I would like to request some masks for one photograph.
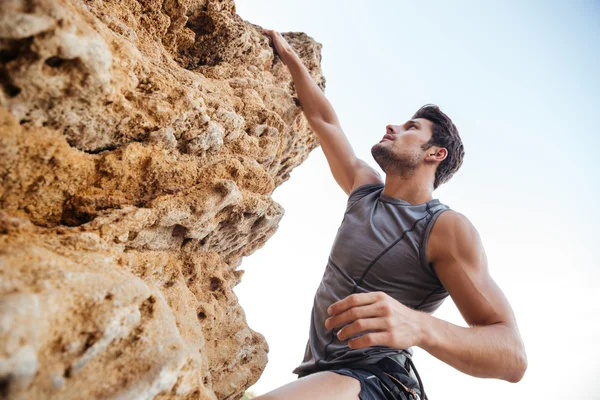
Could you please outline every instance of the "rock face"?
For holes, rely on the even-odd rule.
[[[259,377],[266,364],[268,348],[263,336],[249,328],[233,290],[244,272],[237,269],[243,257],[251,254],[273,235],[285,211],[269,196],[319,143],[301,111],[288,69],[275,55],[260,27],[240,19],[231,0],[3,0],[0,9],[0,397],[19,399],[63,398],[67,399],[132,398],[238,399]],[[321,45],[303,33],[284,34],[322,90],[326,84],[320,69]]]

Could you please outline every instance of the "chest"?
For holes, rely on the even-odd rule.
[[[335,265],[351,278],[357,280],[361,279],[366,283],[372,283],[373,287],[384,285],[404,285],[409,281],[414,282],[422,274],[421,261],[421,252],[425,230],[431,215],[427,213],[417,213],[404,210],[390,209],[388,205],[379,203],[372,208],[358,210],[346,214],[338,231],[332,247],[330,256]]]

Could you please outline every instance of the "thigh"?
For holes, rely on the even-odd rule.
[[[360,381],[352,377],[342,375],[328,371],[322,371],[305,376],[256,398],[256,400],[304,400],[308,399],[315,400],[357,400],[361,387]]]

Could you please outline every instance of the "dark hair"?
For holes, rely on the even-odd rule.
[[[440,185],[448,181],[462,165],[465,152],[462,142],[457,129],[452,120],[435,105],[431,104],[426,104],[415,113],[412,118],[423,118],[432,122],[433,126],[431,139],[423,146],[423,150],[426,150],[433,146],[437,146],[446,148],[448,153],[446,158],[438,165],[435,175],[434,190]]]

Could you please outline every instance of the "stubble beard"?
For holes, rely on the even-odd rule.
[[[390,146],[386,146],[379,143],[372,147],[371,152],[373,157],[383,171],[388,175],[396,175],[406,177],[412,176],[421,164],[421,155],[416,153],[394,153]]]

